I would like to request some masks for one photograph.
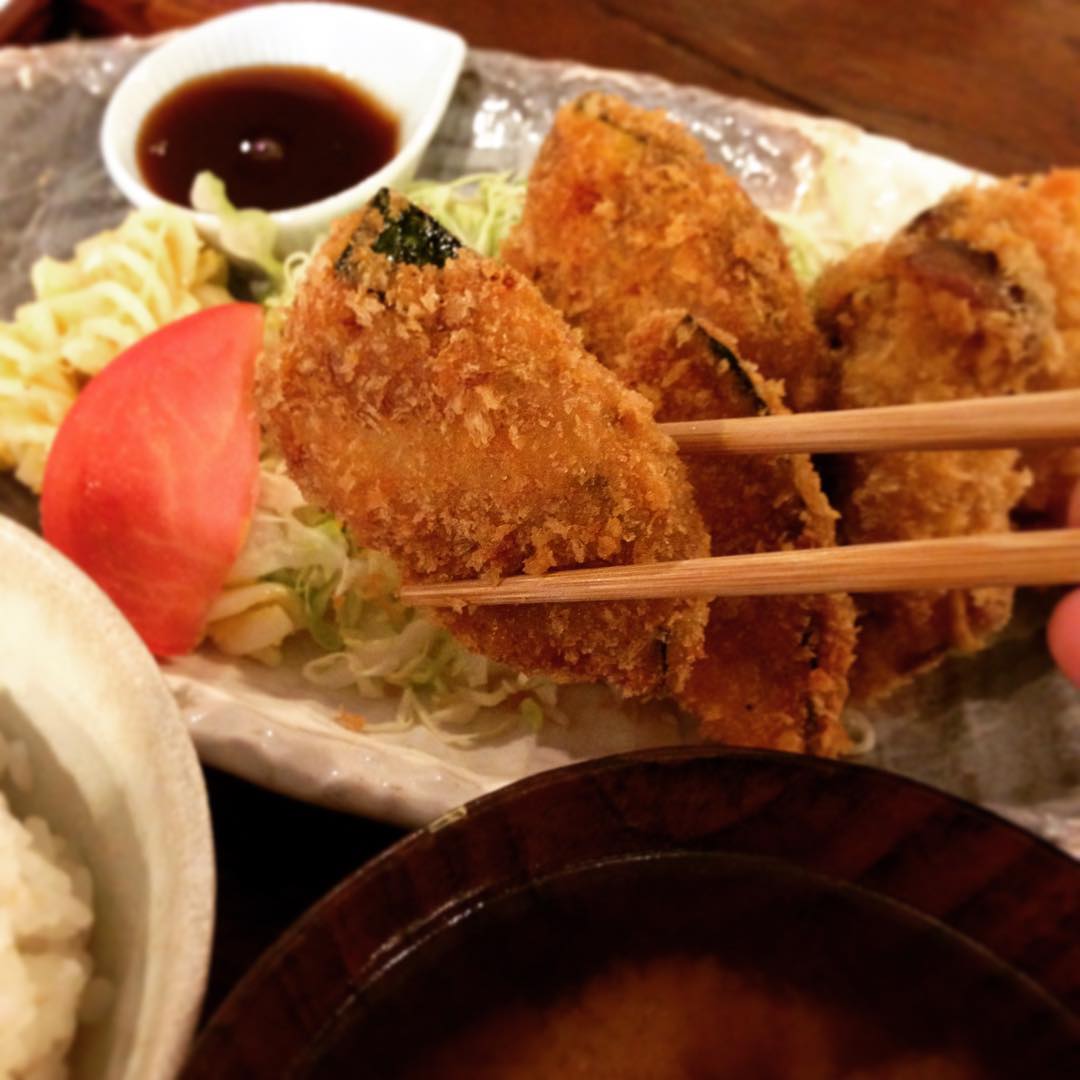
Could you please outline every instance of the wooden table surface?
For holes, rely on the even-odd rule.
[[[1080,159],[1080,104],[1075,71],[1080,60],[1080,5],[1073,0],[876,0],[603,0],[546,0],[525,4],[494,0],[403,0],[387,3],[370,4],[449,26],[475,46],[502,48],[538,57],[578,59],[599,65],[650,71],[665,77],[808,112],[834,115],[977,167],[1000,173],[1039,169]],[[64,0],[0,0],[0,41],[62,34],[143,33],[194,23],[209,15],[249,4],[251,0]]]
[[[970,165],[999,173],[1043,169],[1052,163],[1080,165],[1080,99],[1075,71],[1080,58],[1080,4],[1062,0],[925,0],[917,4],[858,0],[664,0],[545,0],[527,5],[494,0],[405,0],[373,4],[454,28],[475,46],[501,48],[540,57],[577,59],[599,65],[650,71],[665,77],[808,112],[834,115]],[[339,879],[402,835],[394,828],[294,803],[208,769],[220,877],[217,936],[207,1010],[213,1009],[253,960],[292,920]],[[0,0],[0,41],[32,41],[69,34],[144,33],[192,23],[240,4],[224,0],[76,0],[51,5],[45,0]]]

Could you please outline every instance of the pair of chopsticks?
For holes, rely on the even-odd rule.
[[[742,555],[517,576],[497,582],[467,581],[403,587],[401,600],[413,606],[478,605],[722,596],[754,596],[835,592],[882,592],[906,590],[1080,583],[1080,528],[933,539]],[[777,454],[1046,447],[1080,442],[1080,390],[820,413],[661,424],[683,454]]]

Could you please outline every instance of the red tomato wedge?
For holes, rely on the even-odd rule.
[[[257,305],[238,303],[207,309],[163,327],[120,355],[87,385],[61,424],[47,462],[40,506],[44,537],[81,567],[117,604],[155,654],[166,657],[192,651],[202,635],[207,615],[245,541],[257,496],[259,436],[254,400],[255,363],[262,345],[263,312]]]

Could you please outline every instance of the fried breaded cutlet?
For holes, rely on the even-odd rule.
[[[834,755],[850,745],[839,716],[847,695],[847,675],[854,649],[854,607],[847,595],[713,599],[703,655],[675,700],[699,720],[703,735],[726,743]],[[819,478],[807,456],[685,456],[698,507],[711,536],[711,554],[716,556],[833,545],[836,517],[821,490]],[[645,318],[631,334],[615,369],[625,382],[655,402],[657,420],[696,420],[786,413],[778,384],[764,380],[755,366],[737,357],[732,341],[714,327],[681,311],[668,311]]]
[[[674,444],[656,428],[648,403],[583,351],[575,334],[518,272],[465,249],[436,223],[401,197],[384,191],[366,208],[337,223],[302,281],[259,389],[264,412],[293,476],[308,499],[342,517],[358,541],[395,557],[406,583],[541,573],[551,569],[688,558],[707,554],[708,540]],[[630,695],[663,695],[680,689],[701,649],[707,607],[703,601],[655,601],[470,608],[435,615],[465,644],[518,669],[564,681],[606,680]]]
[[[1047,335],[1039,368],[1024,385],[1028,391],[1080,388],[1080,170],[1056,170],[1044,175],[1017,177],[984,187],[970,186],[951,195],[913,222],[912,231],[937,238],[951,239],[993,256],[1009,280],[1021,283],[1028,292],[1038,292],[1043,303],[1052,303],[1057,334]],[[1071,493],[1080,478],[1080,448],[1025,451],[1022,462],[1032,470],[1035,480],[1023,500],[1025,516],[1062,519]]]
[[[922,216],[887,244],[864,247],[824,273],[815,287],[818,320],[840,368],[839,407],[851,408],[996,395],[1027,390],[1043,366],[1046,340],[1053,332],[1053,302],[1044,282],[957,238],[937,234]],[[853,455],[835,461],[834,503],[841,514],[841,537],[849,544],[1004,531],[1031,479],[1014,450],[923,452]],[[976,651],[1010,619],[1012,601],[1011,589],[988,588],[864,596],[859,598],[860,629],[858,654],[851,678],[855,699],[876,698],[940,661],[950,650]]]
[[[663,309],[681,309],[708,320],[734,339],[740,357],[755,363],[767,378],[784,380],[788,405],[799,411],[828,406],[832,388],[826,355],[777,229],[721,167],[707,161],[703,148],[689,133],[659,112],[643,111],[614,96],[593,92],[561,108],[531,170],[523,219],[503,244],[501,257],[536,283],[548,301],[582,332],[586,348],[606,364],[623,350],[624,339],[642,317]]]

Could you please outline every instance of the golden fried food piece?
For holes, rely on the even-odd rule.
[[[641,110],[614,96],[590,93],[560,109],[531,171],[523,219],[503,245],[501,257],[536,283],[548,301],[582,332],[586,348],[606,364],[623,350],[625,338],[642,317],[663,309],[681,309],[712,322],[735,340],[740,357],[755,363],[766,377],[785,380],[787,402],[798,411],[828,406],[833,388],[825,352],[777,229],[722,168],[707,161],[702,146],[686,131],[660,113]]]
[[[584,352],[573,332],[517,272],[460,247],[440,226],[401,197],[383,192],[369,207],[337,223],[303,280],[260,388],[261,403],[293,476],[308,499],[340,515],[360,542],[393,555],[406,582],[439,581],[615,563],[646,562],[700,556],[709,544],[673,443],[658,431],[647,403]],[[469,646],[521,670],[565,681],[607,680],[632,696],[668,693],[680,686],[700,652],[707,605],[699,600],[477,608],[435,615]]]
[[[714,599],[711,604],[705,651],[676,700],[699,720],[703,735],[726,743],[834,755],[849,747],[839,716],[847,695],[847,673],[852,661],[855,637],[853,604],[847,595],[806,596]],[[718,556],[834,545],[836,516],[823,495],[818,477],[807,456],[685,456],[698,507],[711,536],[711,554]],[[755,366],[736,357],[732,342],[711,326],[676,310],[645,318],[631,334],[615,371],[655,403],[659,421],[728,418],[785,413],[778,384],[764,380]]]
[[[931,235],[918,220],[887,245],[869,245],[825,272],[815,287],[819,323],[840,365],[840,407],[851,408],[993,395],[1025,390],[1041,369],[1045,340],[1053,331],[1052,299],[1037,281],[1017,277],[994,256],[956,239]],[[849,543],[859,543],[1004,531],[1030,480],[1015,450],[865,454],[835,460],[834,502],[841,514],[841,536]],[[861,637],[851,685],[856,700],[880,696],[914,675],[935,665],[951,650],[976,651],[1010,619],[1012,600],[1010,588],[869,595],[858,599]]]
[[[992,256],[1010,280],[1040,295],[1040,303],[1052,302],[1056,332],[1046,336],[1039,368],[1024,386],[1031,391],[1078,388],[1080,384],[1080,170],[1056,170],[1044,175],[1012,178],[986,187],[970,187],[954,193],[913,222],[912,230],[926,236],[951,239]],[[1022,501],[1027,516],[1062,518],[1071,492],[1080,479],[1080,448],[1025,451],[1023,461],[1034,473],[1034,483]]]

